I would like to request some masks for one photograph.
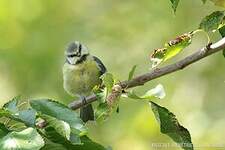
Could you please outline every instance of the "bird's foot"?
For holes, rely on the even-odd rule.
[[[87,103],[86,97],[84,96],[80,96],[83,106],[84,105],[88,104]]]

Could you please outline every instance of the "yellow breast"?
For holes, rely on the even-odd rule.
[[[74,65],[73,65],[66,63],[64,64],[63,68],[63,72],[64,88],[69,94],[73,96],[78,95],[86,96],[90,94],[94,86],[95,86],[101,83],[101,80],[99,79],[100,75],[100,73],[96,63],[94,60],[87,60],[80,64]]]

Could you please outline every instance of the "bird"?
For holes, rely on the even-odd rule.
[[[80,117],[85,123],[90,120],[94,120],[94,113],[93,108],[91,104],[87,104],[86,99],[88,95],[92,94],[92,91],[95,86],[101,85],[102,82],[100,78],[103,74],[105,74],[107,70],[105,66],[100,59],[95,56],[94,56],[89,53],[89,49],[78,41],[74,41],[74,42],[69,43],[65,51],[65,62],[63,66],[63,86],[65,91],[70,95],[79,97],[85,105],[85,106],[81,107],[80,110]]]

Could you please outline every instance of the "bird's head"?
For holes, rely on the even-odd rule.
[[[84,45],[77,41],[73,41],[75,42],[70,43],[67,48],[65,52],[66,59],[69,64],[73,64],[73,65],[78,63],[88,55],[89,55],[89,51],[88,51],[87,47],[84,46]]]

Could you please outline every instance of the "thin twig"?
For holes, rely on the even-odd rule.
[[[175,63],[170,65],[164,66],[166,67],[158,68],[154,69],[148,73],[143,74],[136,77],[131,80],[127,81],[123,81],[117,84],[119,85],[123,88],[130,88],[143,85],[147,82],[165,75],[181,70],[189,65],[194,63],[206,57],[219,51],[222,51],[225,47],[225,38],[222,38],[222,39],[215,43],[206,46],[194,53]],[[74,101],[68,105],[70,108],[74,110],[79,108],[83,106],[82,100],[76,100]],[[86,98],[87,104],[91,103],[97,100],[95,95],[91,95]]]

